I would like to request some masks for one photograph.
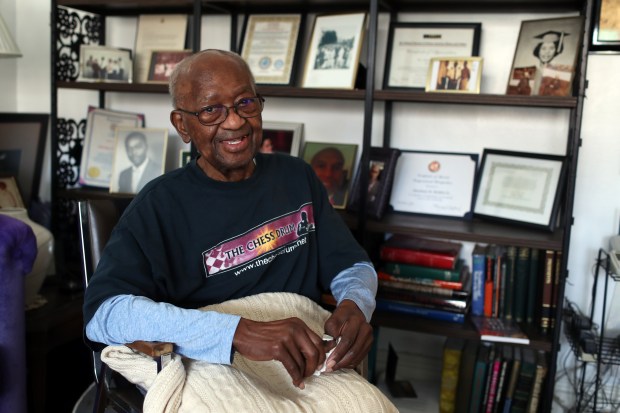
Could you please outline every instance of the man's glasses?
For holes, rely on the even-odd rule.
[[[228,115],[230,109],[234,109],[238,116],[245,118],[251,118],[260,115],[263,109],[264,97],[260,96],[243,98],[238,101],[232,106],[228,107],[222,104],[212,105],[201,108],[197,113],[179,108],[175,109],[175,110],[196,116],[199,122],[205,126],[210,126],[217,125],[224,122]]]

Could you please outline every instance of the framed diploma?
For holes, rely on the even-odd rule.
[[[478,56],[481,28],[481,23],[417,23],[391,22],[389,31],[384,82],[383,89],[396,88],[407,88],[424,90],[431,58],[435,57],[470,56]]]
[[[114,151],[116,139],[116,128],[120,126],[135,127],[140,127],[144,126],[144,115],[142,114],[114,111],[91,107],[87,116],[86,132],[84,139],[80,170],[79,181],[81,185],[106,188],[109,188],[113,164]]]
[[[293,76],[296,66],[296,52],[300,43],[300,38],[299,34],[303,23],[303,18],[301,14],[287,14],[265,15],[250,15],[245,24],[241,55],[249,65],[257,84],[291,85],[294,81]]]
[[[317,16],[315,20],[310,44],[306,58],[303,83],[302,87],[311,88],[353,89],[355,85],[363,37],[365,29],[366,13],[354,13],[350,14],[322,15]]]
[[[561,156],[485,149],[483,155],[474,209],[474,214],[481,217],[522,224],[552,231],[555,227],[560,197],[559,188],[565,174],[565,158]]]
[[[472,218],[472,202],[478,162],[478,154],[465,153],[432,152],[414,151],[403,151],[397,164],[390,203],[393,207],[394,211],[468,219]]]
[[[591,46],[592,50],[620,51],[620,0],[596,0],[596,17],[594,20],[593,37]]]

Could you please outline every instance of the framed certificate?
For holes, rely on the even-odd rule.
[[[245,25],[241,55],[249,65],[257,84],[291,85],[294,81],[293,76],[296,65],[296,52],[301,39],[299,35],[303,21],[302,14],[277,14],[275,15],[250,15]]]
[[[383,89],[396,88],[407,88],[424,90],[431,58],[435,57],[472,56],[478,56],[481,27],[481,23],[419,23],[391,22],[389,31],[384,82]]]
[[[466,153],[433,152],[413,151],[403,151],[397,164],[390,202],[395,211],[470,219],[472,215],[472,202],[478,162],[478,154]]]
[[[109,188],[112,171],[114,152],[116,137],[116,128],[120,126],[137,127],[142,127],[144,124],[144,115],[140,114],[116,111],[90,107],[87,117],[86,130],[80,167],[79,182],[83,185],[96,187]]]
[[[366,13],[354,13],[352,14],[322,15],[316,17],[305,64],[303,87],[314,88],[354,89],[358,67],[362,42],[365,29]]]
[[[620,51],[620,0],[596,0],[596,17],[594,20],[593,37],[591,46],[592,50]]]
[[[484,149],[474,209],[474,215],[504,221],[518,223],[551,231],[555,228],[560,196],[559,189],[565,174],[565,158],[561,156],[521,152],[515,152],[490,149]]]

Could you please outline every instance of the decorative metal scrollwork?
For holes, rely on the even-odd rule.
[[[95,14],[83,12],[60,6],[57,9],[57,14],[56,31],[57,35],[56,42],[56,79],[60,81],[75,81],[79,75],[80,45],[85,44],[100,44],[102,36],[103,23],[102,16]]]
[[[86,118],[78,121],[72,119],[58,118],[57,123],[58,146],[56,149],[56,155],[58,159],[57,184],[59,188],[68,188],[78,185],[79,171],[86,126]]]

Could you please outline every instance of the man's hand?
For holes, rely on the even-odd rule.
[[[373,331],[371,326],[366,320],[364,315],[354,302],[350,300],[343,300],[337,307],[325,324],[325,332],[335,338],[340,340],[334,351],[330,356],[327,362],[327,371],[333,371],[342,368],[355,368],[364,358],[370,350],[373,340]]]
[[[315,370],[325,362],[326,348],[322,339],[309,328],[301,319],[293,318],[268,322],[259,322],[241,318],[233,338],[233,346],[235,350],[250,360],[259,361],[278,360],[282,363],[290,375],[294,385],[302,389],[304,388],[303,379],[313,374]]]

